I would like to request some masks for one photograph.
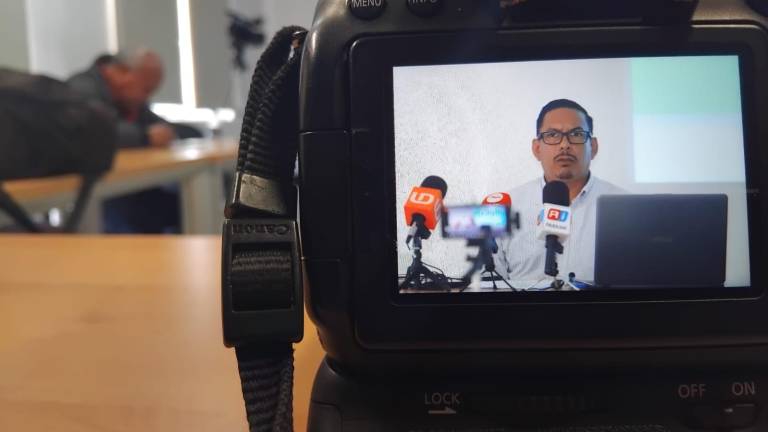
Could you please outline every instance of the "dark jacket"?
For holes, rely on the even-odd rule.
[[[149,145],[147,130],[153,124],[167,122],[152,112],[146,103],[141,109],[137,118],[133,121],[129,121],[123,118],[116,103],[113,99],[107,83],[97,65],[93,65],[88,69],[71,77],[67,81],[71,88],[89,99],[98,101],[111,110],[119,119],[117,130],[117,146],[122,148],[131,147],[142,147]]]

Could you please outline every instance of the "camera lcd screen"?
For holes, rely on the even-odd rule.
[[[451,293],[609,290],[688,288],[692,290],[751,286],[740,58],[736,55],[685,56],[577,59],[393,67],[393,80],[398,282],[398,293]],[[404,208],[429,213],[435,209],[408,200],[428,176],[440,176],[447,186],[441,204],[446,207],[489,204],[506,205],[520,220],[508,236],[493,236],[492,242],[480,242],[433,227],[407,225]],[[561,194],[547,195],[558,181],[566,185],[565,202]],[[412,234],[426,231],[415,243]]]

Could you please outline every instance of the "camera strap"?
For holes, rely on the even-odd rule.
[[[225,346],[235,347],[249,428],[251,432],[292,431],[293,343],[300,341],[303,335],[303,300],[300,255],[296,219],[297,197],[293,177],[298,147],[298,89],[301,48],[307,31],[300,27],[285,27],[277,33],[259,60],[253,74],[243,118],[233,190],[225,208],[222,248],[222,316]]]

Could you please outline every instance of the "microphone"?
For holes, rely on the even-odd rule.
[[[436,227],[441,217],[443,200],[447,191],[447,184],[443,179],[437,176],[427,176],[419,187],[414,187],[408,197],[404,206],[406,224],[410,226],[406,240],[406,245],[410,246],[411,240],[413,240],[413,247],[412,252],[413,260],[406,273],[406,277],[400,284],[400,289],[407,288],[420,289],[425,287],[430,288],[450,289],[447,279],[442,273],[436,274],[422,263],[421,241],[430,237],[432,229]]]
[[[503,205],[509,208],[510,226],[520,230],[520,217],[519,213],[512,210],[512,203],[511,196],[507,193],[501,192],[498,192],[487,195],[482,202],[483,205]]]
[[[498,192],[487,195],[482,201],[482,205],[502,205],[510,209],[510,216],[511,214],[511,207],[512,201],[510,195],[506,193],[502,192]],[[498,244],[495,239],[492,238],[492,245],[491,250],[494,254],[498,253]]]
[[[406,240],[406,244],[409,244],[412,238],[416,236],[422,239],[428,239],[431,234],[431,230],[435,229],[440,219],[443,205],[443,201],[447,191],[447,184],[440,176],[427,176],[419,187],[414,187],[409,194],[404,206],[406,224],[410,227]]]
[[[491,229],[489,226],[482,226],[484,237],[476,240],[468,239],[468,246],[480,246],[477,257],[468,257],[468,260],[472,261],[472,265],[462,278],[465,281],[470,281],[473,275],[482,267],[481,277],[481,281],[491,281],[494,292],[498,287],[496,281],[502,281],[510,290],[515,291],[515,288],[500,274],[496,271],[496,267],[493,256],[499,252],[499,247]],[[487,195],[482,202],[482,206],[503,206],[507,208],[507,215],[511,215],[511,207],[512,201],[509,194],[500,192]],[[482,276],[487,273],[490,276]]]
[[[503,205],[511,208],[512,202],[510,195],[506,193],[502,192],[497,192],[488,195],[483,199],[482,204],[485,205],[492,205],[494,204],[499,205]]]
[[[543,208],[539,216],[537,231],[537,239],[545,239],[546,254],[545,265],[545,274],[556,277],[558,273],[556,254],[563,254],[563,247],[560,241],[566,239],[570,233],[571,217],[569,187],[561,181],[552,181],[547,183],[543,189]]]

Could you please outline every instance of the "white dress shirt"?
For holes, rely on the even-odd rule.
[[[516,288],[540,287],[548,285],[552,278],[544,274],[545,260],[545,241],[536,239],[537,218],[542,208],[542,195],[545,181],[543,176],[511,190],[512,210],[520,213],[520,230],[513,229],[511,238],[500,240],[500,253],[496,254],[497,271],[508,278]],[[570,272],[575,274],[576,279],[587,281],[594,281],[594,266],[597,202],[599,196],[609,194],[626,194],[624,190],[591,174],[589,180],[578,195],[572,201],[570,206],[572,215],[570,236],[563,242],[564,254],[557,254],[558,278],[566,281]]]

